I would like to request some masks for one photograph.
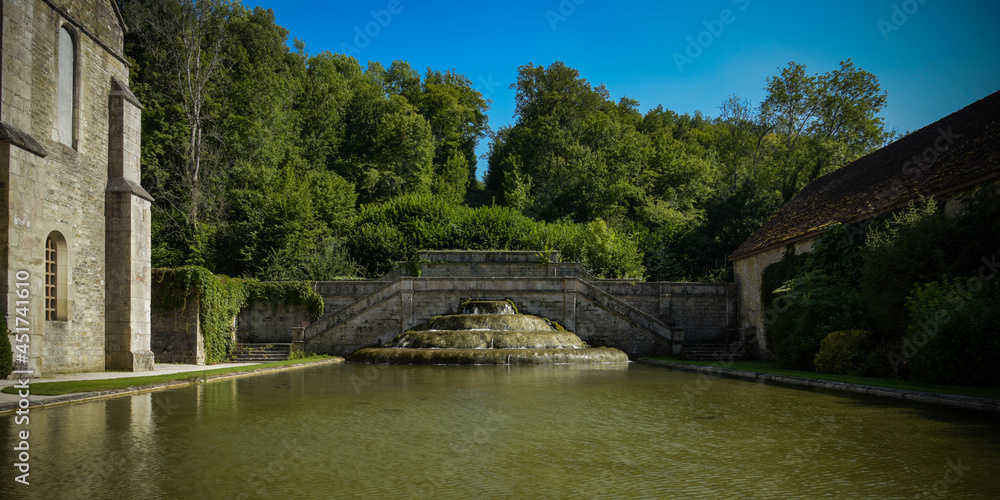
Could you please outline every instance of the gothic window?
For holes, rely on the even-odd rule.
[[[58,54],[58,73],[57,118],[56,135],[59,142],[74,148],[74,111],[76,99],[75,92],[76,44],[72,34],[65,25],[59,31]]]

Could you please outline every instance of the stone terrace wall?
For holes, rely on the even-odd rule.
[[[237,317],[237,342],[262,343],[287,343],[292,342],[292,329],[309,324],[307,308],[302,305],[276,305],[268,303],[263,303],[242,309]]]
[[[591,285],[617,298],[650,315],[658,318],[671,327],[683,331],[685,343],[718,343],[730,340],[728,336],[735,334],[737,327],[736,297],[737,293],[735,285],[731,283],[682,283],[660,282],[592,281]]]
[[[736,289],[733,283],[678,283],[596,280],[578,263],[559,263],[557,253],[521,252],[419,251],[420,277],[410,277],[405,264],[376,281],[316,282],[312,288],[324,298],[325,315],[305,330],[306,350],[346,356],[359,348],[388,343],[402,332],[426,322],[436,315],[458,313],[461,302],[468,299],[513,300],[522,313],[546,317],[558,322],[594,346],[615,346],[632,356],[677,353],[682,343],[719,343],[731,340],[736,332]],[[287,311],[288,317],[278,320],[261,312],[240,314],[249,331],[272,329],[274,338],[291,338],[291,327],[307,319],[304,311]]]
[[[617,347],[631,355],[667,354],[674,346],[669,339],[637,324],[620,314],[614,313],[587,295],[587,283],[575,278],[404,278],[382,288],[340,311],[328,311],[332,316],[325,319],[334,324],[330,330],[323,330],[326,326],[318,324],[306,333],[307,350],[345,355],[365,346],[385,344],[404,331],[426,322],[436,315],[457,313],[461,302],[467,299],[513,300],[522,313],[546,317],[560,323],[594,346],[608,345]],[[350,288],[352,283],[323,283],[321,287],[329,292],[339,287]],[[656,315],[650,314],[655,322]]]
[[[390,281],[377,281],[360,280],[356,281],[315,282],[312,289],[324,299],[324,315],[340,310],[363,297],[369,295],[391,283]],[[308,321],[308,317],[304,313],[300,321]]]
[[[185,363],[203,365],[206,360],[206,355],[203,338],[200,331],[199,304],[198,299],[191,297],[183,306],[175,308],[161,307],[154,302],[151,312],[151,349],[157,363]]]

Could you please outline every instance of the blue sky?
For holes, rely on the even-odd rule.
[[[777,75],[790,60],[805,64],[810,75],[836,69],[840,61],[852,58],[856,66],[876,75],[889,100],[881,115],[890,129],[915,130],[1000,89],[1000,2],[993,0],[921,0],[808,2],[750,0],[654,1],[571,0],[456,2],[420,0],[307,1],[303,0],[244,0],[244,5],[274,9],[277,23],[305,42],[309,53],[350,52],[363,63],[380,60],[386,67],[395,60],[408,61],[417,71],[453,69],[467,76],[492,103],[490,126],[495,130],[514,121],[514,91],[508,88],[516,79],[517,67],[529,63],[546,66],[558,60],[576,69],[593,85],[604,83],[615,100],[623,96],[639,100],[642,112],[661,104],[672,111],[717,116],[720,103],[731,94],[750,99],[755,106],[765,97],[766,77]],[[478,153],[486,153],[488,140],[483,140]],[[479,172],[485,173],[485,161],[479,161]]]

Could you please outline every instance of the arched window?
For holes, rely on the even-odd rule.
[[[58,93],[56,137],[59,142],[74,148],[74,111],[76,99],[75,92],[76,44],[72,34],[66,26],[60,28],[58,47]]]
[[[45,260],[45,320],[57,320],[57,308],[58,258],[58,254],[55,243],[51,235],[46,239]]]
[[[54,231],[46,238],[44,258],[44,272],[45,276],[44,299],[45,319],[49,321],[66,321],[68,317],[69,303],[67,295],[67,285],[69,276],[68,253],[66,242],[60,233]]]

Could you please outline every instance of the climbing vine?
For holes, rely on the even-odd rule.
[[[205,345],[207,363],[223,362],[231,352],[233,341],[233,323],[241,308],[263,303],[270,303],[274,307],[281,305],[303,305],[312,321],[319,319],[325,310],[322,297],[312,289],[309,281],[276,282],[263,282],[216,275],[204,268],[196,266],[186,266],[174,269],[153,269],[153,307],[167,309],[180,309],[185,308],[189,299],[199,298],[199,310],[201,330]]]
[[[221,276],[216,276],[206,269],[198,266],[186,266],[175,269],[153,269],[154,302],[157,306],[165,308],[184,308],[190,298],[197,298],[199,302],[199,311],[201,331],[205,346],[207,363],[215,363],[225,361],[233,345],[233,322],[240,309],[247,304],[247,288],[243,280]]]
[[[324,311],[323,297],[314,291],[310,281],[271,282],[262,282],[254,280],[246,280],[245,284],[247,292],[247,306],[268,303],[275,307],[282,305],[298,305],[305,306],[311,321],[316,321],[321,317]]]

